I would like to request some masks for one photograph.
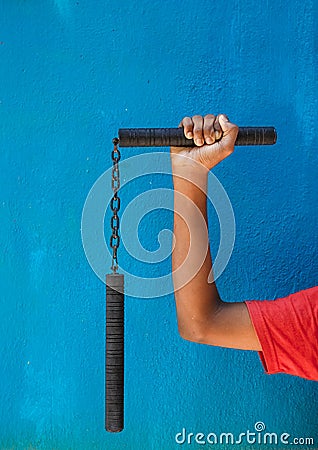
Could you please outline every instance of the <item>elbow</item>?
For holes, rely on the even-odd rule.
[[[207,337],[207,333],[204,327],[196,325],[194,326],[182,326],[178,323],[178,329],[180,337],[184,340],[196,343],[205,344],[206,344],[208,340]]]
[[[224,326],[220,325],[218,317],[218,311],[216,311],[208,317],[203,318],[195,320],[193,317],[191,320],[178,317],[178,331],[181,338],[187,341],[202,344],[210,345],[215,346],[219,346],[220,338],[223,338],[225,333]]]

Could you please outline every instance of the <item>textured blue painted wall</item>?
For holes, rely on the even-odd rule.
[[[151,300],[126,298],[126,430],[118,435],[110,435],[103,430],[104,365],[104,286],[91,270],[83,251],[80,232],[82,210],[87,194],[98,177],[109,167],[110,142],[119,127],[140,126],[175,126],[185,114],[225,111],[239,125],[276,125],[280,138],[276,147],[256,150],[240,149],[215,171],[232,201],[237,227],[236,244],[229,264],[218,283],[224,300],[271,298],[317,284],[317,190],[318,162],[317,139],[317,2],[270,0],[259,2],[250,0],[162,2],[141,0],[91,2],[87,0],[0,1],[0,86],[1,204],[1,385],[0,449],[179,449],[173,438],[184,426],[188,432],[243,432],[254,427],[255,421],[263,421],[269,431],[287,432],[296,437],[314,436],[318,448],[317,420],[318,398],[315,383],[282,375],[266,377],[256,354],[196,345],[182,341],[177,334],[173,295]],[[162,228],[172,228],[172,212],[159,210],[143,217],[138,235],[146,250],[158,249],[157,235]],[[135,180],[124,189],[124,205],[151,186],[171,188],[171,178],[165,175]],[[218,246],[218,224],[212,210],[210,230],[214,253]],[[157,265],[136,265],[145,277],[156,277]],[[163,273],[170,273],[169,257],[160,266]],[[237,448],[283,448],[245,444]],[[137,151],[126,150],[122,158],[126,159]],[[123,248],[120,254],[123,263],[126,254]],[[197,443],[188,448],[202,448]],[[127,262],[129,271],[135,264]]]

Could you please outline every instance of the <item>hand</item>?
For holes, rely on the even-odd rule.
[[[184,166],[194,161],[202,164],[206,169],[210,170],[234,151],[235,142],[238,132],[238,126],[230,122],[226,115],[222,114],[216,116],[209,114],[205,116],[196,115],[191,118],[186,116],[178,126],[184,128],[185,137],[189,139],[194,139],[195,147],[171,147],[171,154],[173,167],[181,165]]]

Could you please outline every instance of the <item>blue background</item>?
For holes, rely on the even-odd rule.
[[[317,421],[318,397],[315,383],[284,375],[265,376],[256,354],[187,343],[178,336],[173,295],[150,300],[126,298],[126,371],[125,430],[116,436],[104,432],[104,285],[88,265],[81,242],[81,217],[85,199],[94,182],[110,165],[111,140],[119,127],[176,126],[184,115],[225,112],[239,125],[276,125],[279,137],[276,147],[238,150],[214,171],[226,190],[233,205],[237,227],[236,244],[230,261],[218,284],[224,301],[279,297],[317,284],[317,177],[318,173],[317,114],[317,1],[222,1],[174,2],[135,0],[117,2],[80,0],[0,1],[0,45],[1,229],[1,318],[0,449],[176,449],[175,436],[184,426],[188,432],[244,432],[261,419],[269,432],[287,432],[294,437],[313,437],[318,446]],[[141,240],[147,250],[156,250],[159,230],[172,227],[172,213],[158,210],[143,218]],[[150,186],[142,179],[132,182],[123,205]],[[217,251],[219,232],[212,212],[210,229],[212,250]],[[172,188],[170,177],[156,176],[154,184]],[[144,263],[143,276],[152,277],[156,272],[156,266]],[[123,158],[139,153],[136,149],[123,151]],[[163,272],[170,273],[170,258],[165,259]],[[121,264],[125,264],[125,249],[120,249]],[[251,449],[258,446],[245,444],[238,448]],[[182,447],[199,448],[203,446],[186,444]]]

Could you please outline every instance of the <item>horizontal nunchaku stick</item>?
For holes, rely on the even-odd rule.
[[[122,147],[160,147],[164,146],[187,147],[195,147],[194,139],[187,139],[184,134],[183,128],[123,128],[118,130],[119,146]],[[235,144],[237,146],[247,146],[272,145],[276,143],[277,138],[277,134],[274,127],[239,127],[238,135]]]

